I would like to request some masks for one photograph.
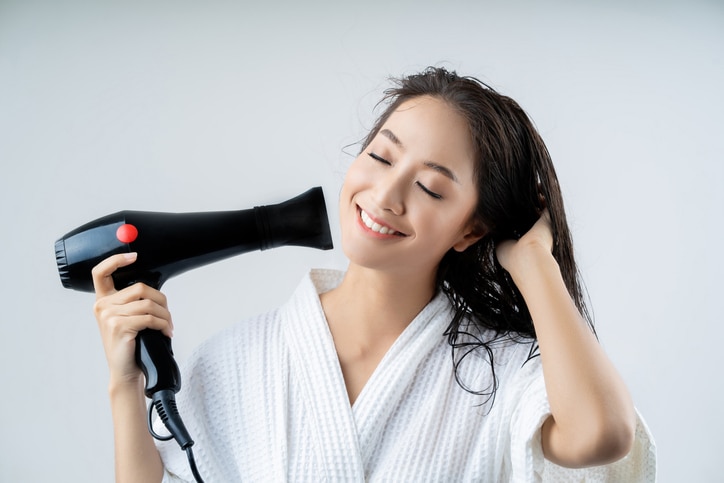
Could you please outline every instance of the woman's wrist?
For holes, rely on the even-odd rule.
[[[140,373],[139,375],[130,377],[120,377],[116,378],[112,377],[109,382],[108,389],[109,395],[112,399],[117,396],[121,396],[129,394],[134,394],[143,393],[144,378]]]
[[[537,283],[541,275],[547,275],[553,273],[560,273],[560,268],[557,262],[548,248],[540,244],[532,243],[527,243],[523,246],[517,246],[515,256],[511,257],[511,261],[510,266],[507,270],[520,291],[524,293],[526,286],[530,283]]]

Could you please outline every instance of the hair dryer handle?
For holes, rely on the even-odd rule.
[[[146,381],[145,390],[146,397],[152,398],[154,394],[162,390],[170,390],[177,394],[181,387],[181,380],[178,367],[173,357],[173,352],[170,339],[158,330],[146,329],[139,332],[137,336],[135,354],[136,362],[143,372]]]

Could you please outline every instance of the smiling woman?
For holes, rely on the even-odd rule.
[[[477,197],[474,179],[474,149],[463,118],[443,101],[426,95],[403,103],[350,166],[340,195],[340,205],[343,249],[353,265],[379,269],[397,277],[412,277],[421,286],[409,287],[411,293],[419,293],[421,298],[429,300],[434,292],[437,267],[444,254],[451,248],[462,251],[481,237],[472,230],[472,216]],[[375,224],[402,235],[389,237],[383,247],[378,245],[380,230],[374,230]],[[372,221],[372,228],[367,224],[365,220]]]
[[[177,401],[197,442],[199,471],[210,481],[512,481],[565,480],[646,482],[655,480],[655,447],[619,374],[601,348],[587,318],[557,177],[545,146],[520,106],[476,80],[442,69],[433,68],[400,80],[386,95],[387,105],[346,175],[339,202],[343,249],[350,262],[346,272],[313,270],[283,307],[232,327],[204,343],[185,366],[185,387]],[[115,269],[134,262],[133,257],[112,257],[96,267],[96,312],[111,370],[111,401],[116,429],[117,481],[192,481],[185,457],[174,444],[159,443],[157,452],[145,428],[141,373],[133,364],[133,342],[137,331],[149,327],[170,333],[172,326],[165,295],[141,284],[117,292],[107,282]]]

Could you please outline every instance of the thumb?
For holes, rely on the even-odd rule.
[[[131,252],[111,256],[101,262],[92,269],[92,277],[97,299],[111,294],[116,292],[112,276],[115,271],[120,268],[131,264],[137,260],[137,253]]]

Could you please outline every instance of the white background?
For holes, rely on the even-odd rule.
[[[411,73],[433,63],[476,76],[519,101],[537,124],[551,151],[561,179],[582,272],[589,290],[600,338],[624,376],[658,444],[660,482],[721,482],[724,395],[720,370],[723,329],[721,310],[723,166],[724,7],[720,1],[596,2],[520,2],[450,1],[266,2],[265,7],[243,2],[46,2],[5,0],[0,2],[0,214],[2,237],[0,256],[0,481],[112,482],[112,431],[106,393],[107,370],[92,312],[93,295],[62,289],[54,261],[53,241],[82,223],[124,209],[163,211],[232,210],[282,201],[318,184],[324,186],[334,230],[337,226],[337,195],[345,168],[372,121],[371,111],[390,75]],[[204,338],[239,319],[283,303],[309,266],[345,267],[339,248],[332,252],[283,248],[236,258],[177,277],[165,285],[176,324],[175,350],[181,360]]]

